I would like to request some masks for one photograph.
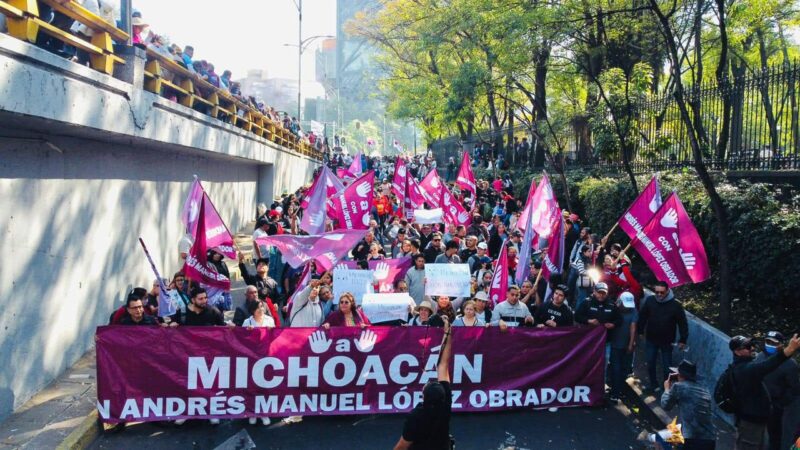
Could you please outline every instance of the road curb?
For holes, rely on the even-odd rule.
[[[82,450],[87,448],[100,434],[100,426],[98,419],[97,411],[93,410],[56,448],[56,450]]]
[[[666,428],[667,424],[671,422],[672,418],[660,407],[658,396],[644,394],[633,378],[628,378],[623,387],[625,394],[639,410],[641,415],[645,416],[646,420],[653,424],[660,424],[662,428]]]

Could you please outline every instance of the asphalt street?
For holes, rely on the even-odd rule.
[[[206,421],[188,422],[179,428],[169,424],[130,424],[122,431],[104,433],[90,448],[95,450],[102,449],[199,449],[220,450],[257,448],[262,449],[390,449],[395,444],[402,430],[405,415],[364,415],[355,416],[308,417],[298,424],[287,425],[278,422],[268,426],[251,426],[245,420],[223,421],[220,425],[212,426]],[[463,413],[451,416],[451,432],[456,438],[456,449],[585,449],[600,450],[641,449],[647,447],[638,439],[646,425],[626,407],[620,406],[584,408],[563,408],[555,412],[545,410],[496,413]]]

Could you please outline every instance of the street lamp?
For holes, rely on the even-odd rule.
[[[302,72],[302,55],[310,43],[319,38],[331,38],[336,37],[331,35],[317,35],[309,37],[305,39],[302,38],[302,0],[293,0],[298,12],[298,44],[284,44],[284,46],[298,47],[298,83],[297,106],[297,118],[298,122],[302,122],[301,113],[301,94]]]

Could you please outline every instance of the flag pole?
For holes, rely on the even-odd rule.
[[[607,241],[607,240],[616,229],[618,227],[619,221],[617,221],[611,229],[601,240],[601,242]]]
[[[534,283],[533,285],[533,289],[537,289],[536,288],[542,276],[542,269],[540,268]]]

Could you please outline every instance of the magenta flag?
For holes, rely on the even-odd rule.
[[[294,300],[298,293],[307,287],[312,278],[311,264],[307,263],[302,271],[300,279],[297,284],[295,291],[291,294],[288,300],[286,305],[290,308]]]
[[[424,206],[425,202],[425,198],[423,194],[420,186],[416,179],[409,174],[407,175],[408,179],[408,193],[407,195],[410,200],[412,206],[416,209],[420,209]]]
[[[401,158],[397,158],[395,163],[394,174],[392,182],[392,191],[397,197],[401,205],[403,204],[405,198],[407,178],[408,172],[406,162]]]
[[[556,219],[553,225],[553,229],[550,235],[548,249],[544,256],[542,263],[542,277],[549,282],[552,274],[559,274],[563,271],[565,247],[565,226],[563,216],[559,215]]]
[[[338,178],[343,179],[347,174],[347,170],[340,167],[336,169],[336,174]]]
[[[535,181],[533,178],[530,185],[526,202],[515,225],[518,230],[522,231],[526,231],[528,226],[529,221],[530,213],[532,209],[532,204],[533,200],[536,190],[537,186]]]
[[[699,283],[709,278],[710,270],[703,242],[679,199],[677,194],[673,192],[656,212],[650,220],[637,235],[631,244],[645,261],[658,279],[667,283],[672,287],[688,283]]]
[[[354,157],[352,162],[348,169],[345,171],[346,176],[350,176],[352,178],[357,178],[363,174],[362,159],[362,153],[358,152]]]
[[[621,229],[632,239],[640,232],[645,224],[647,224],[662,204],[662,198],[657,177],[653,176],[651,180],[622,216],[618,222]]]
[[[326,194],[329,198],[345,189],[342,181],[332,173],[328,167],[323,165],[317,177],[303,198],[299,206],[304,209],[308,207],[308,203],[315,192],[318,186],[324,183]]]
[[[205,224],[206,244],[207,248],[214,249],[225,256],[231,259],[236,259],[237,256],[233,237],[211,201],[207,193],[204,193],[203,199],[203,203],[205,210]]]
[[[552,230],[552,226],[557,216],[561,214],[553,190],[546,173],[545,172],[534,193],[529,214],[531,214],[530,222],[537,234],[542,237],[547,238]]]
[[[231,259],[236,259],[236,253],[234,239],[206,192],[204,190],[199,179],[196,176],[190,188],[190,192],[184,204],[182,215],[182,220],[186,227],[187,233],[196,237],[201,204],[205,205],[205,222],[206,244],[207,248],[217,250],[218,252]]]
[[[321,234],[325,232],[325,228],[327,201],[326,190],[323,184],[325,181],[321,173],[319,179],[320,185],[315,189],[305,210],[300,223],[300,228],[310,234],[315,235]]]
[[[161,421],[181,419],[236,419],[265,416],[383,414],[406,413],[422,400],[422,390],[428,380],[436,380],[436,365],[442,328],[416,327],[332,327],[328,330],[317,328],[231,328],[215,327],[101,326],[96,333],[97,373],[97,405],[99,418],[106,423]],[[601,406],[605,387],[603,381],[605,329],[598,326],[544,328],[512,328],[503,333],[496,327],[453,327],[452,362],[453,412],[495,412],[507,410],[524,410],[577,406]]]
[[[371,170],[366,173],[354,181],[342,191],[342,193],[328,200],[328,206],[331,216],[338,221],[337,229],[368,229],[371,218],[370,212],[372,207],[374,195],[374,171]]]
[[[519,261],[516,268],[515,276],[515,280],[518,285],[521,285],[528,276],[530,272],[530,259],[533,247],[538,240],[538,237],[530,224],[525,229],[522,241],[520,245],[519,257]],[[527,220],[530,221],[531,215],[527,214]]]
[[[369,269],[374,271],[374,278],[378,285],[378,293],[390,293],[394,292],[394,285],[398,280],[402,280],[413,264],[410,256],[400,258],[380,260],[369,260],[368,265]]]
[[[183,207],[181,218],[187,234],[194,235],[196,229],[200,206],[203,197],[204,191],[199,179],[195,176],[188,195]]]
[[[508,288],[509,274],[509,270],[506,241],[504,239],[500,253],[494,265],[494,271],[489,290],[489,299],[493,307],[506,299]]]
[[[476,181],[471,167],[469,152],[464,151],[462,157],[461,165],[456,179],[456,185],[466,191],[471,193],[471,197],[473,205],[476,199]]]
[[[463,225],[468,226],[471,222],[472,219],[470,214],[448,189],[446,185],[442,184],[441,191],[441,203],[444,214],[445,223],[457,225]]]
[[[431,208],[441,208],[441,193],[442,195],[441,187],[443,184],[438,174],[437,169],[433,169],[424,177],[420,183],[421,191],[426,200],[426,201]]]
[[[226,290],[230,291],[230,280],[226,277],[218,272],[214,266],[207,259],[207,252],[208,248],[205,237],[207,235],[205,227],[206,222],[205,218],[205,214],[207,202],[203,201],[200,205],[197,224],[196,233],[194,237],[194,242],[187,255],[183,270],[187,277],[204,284]]]
[[[279,249],[283,257],[292,267],[297,268],[309,261],[314,260],[317,265],[317,270],[325,271],[330,270],[367,234],[367,230],[339,230],[319,235],[307,236],[291,235],[287,234],[262,237],[256,239],[256,245],[274,245]]]

